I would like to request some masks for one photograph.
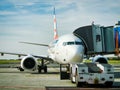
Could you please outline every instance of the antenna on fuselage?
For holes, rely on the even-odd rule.
[[[58,39],[58,38],[57,25],[56,18],[55,7],[54,8],[53,14],[54,18],[54,40]]]

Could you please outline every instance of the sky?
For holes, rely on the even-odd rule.
[[[111,26],[115,25],[120,18],[120,0],[0,0],[0,51],[9,52],[22,53],[26,54],[43,55],[45,56],[48,55],[47,51],[47,47],[43,47],[19,43],[19,42],[24,41],[36,43],[40,43],[49,44],[53,39],[53,9],[55,6],[56,12],[57,24],[57,28],[59,36],[64,35],[62,34],[67,34],[71,33],[76,29],[83,26],[90,25],[94,21],[95,24],[99,24],[103,26]],[[0,58],[8,58],[6,59],[18,58],[18,56],[6,55],[2,56],[0,56]]]

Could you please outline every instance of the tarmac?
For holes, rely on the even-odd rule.
[[[77,88],[76,89],[76,85],[70,82],[72,81],[69,80],[60,80],[59,68],[57,67],[52,67],[54,68],[50,67],[48,69],[48,73],[44,74],[45,73],[40,74],[39,75],[37,71],[27,71],[21,72],[15,68],[7,68],[9,67],[5,68],[6,67],[2,68],[1,66],[0,71],[0,90],[28,90],[26,89],[33,90],[92,90],[90,89],[95,90],[107,90],[105,88],[99,89],[102,87],[96,87],[98,88],[93,87]],[[116,66],[118,67],[115,67],[115,81],[112,88],[106,88],[109,89],[110,90],[120,90],[120,66]]]

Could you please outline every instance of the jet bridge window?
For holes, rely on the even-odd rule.
[[[100,42],[101,40],[100,35],[96,35],[96,42]]]
[[[63,44],[64,46],[69,45],[83,45],[82,42],[76,42],[78,41],[74,42],[63,42]]]

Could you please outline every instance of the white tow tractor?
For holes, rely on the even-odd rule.
[[[71,80],[74,84],[75,82],[77,87],[78,87],[88,84],[97,85],[101,84],[108,87],[112,86],[112,85],[114,81],[114,70],[112,65],[108,64],[92,63],[83,63],[79,64],[71,64],[70,67],[70,74]]]

